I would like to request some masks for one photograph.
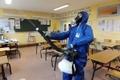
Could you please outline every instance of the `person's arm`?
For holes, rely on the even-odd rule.
[[[84,33],[85,35],[81,38],[77,40],[76,38],[75,42],[74,40],[72,44],[74,46],[80,46],[86,44],[87,44],[93,41],[94,38],[93,33],[93,32],[90,26],[87,26]]]
[[[70,30],[69,32],[69,29],[67,32],[57,33],[50,34],[49,38],[50,36],[50,39],[60,40],[63,40],[69,37]]]

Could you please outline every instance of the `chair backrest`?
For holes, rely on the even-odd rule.
[[[43,46],[45,44],[48,44],[48,42],[44,41],[46,42],[42,42]]]
[[[104,42],[112,42],[111,39],[104,39]]]
[[[94,39],[91,43],[91,45],[95,45],[96,41],[96,38],[94,38]]]
[[[0,49],[2,47],[2,43],[0,43]]]
[[[15,48],[18,49],[18,44],[14,42],[10,42],[9,45],[10,50],[11,48]]]
[[[61,41],[58,40],[56,40],[51,42],[55,43],[59,43]]]
[[[116,40],[116,42],[114,43],[120,44],[120,40]]]
[[[0,56],[2,56],[6,55],[6,52],[4,51],[0,51]]]

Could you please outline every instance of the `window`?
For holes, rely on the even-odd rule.
[[[98,9],[98,17],[104,17],[111,16],[115,16],[119,15],[120,12],[119,9],[120,11],[119,7],[120,5],[116,4],[117,5],[112,5],[99,8]]]

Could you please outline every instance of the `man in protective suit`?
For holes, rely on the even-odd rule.
[[[75,26],[70,28],[67,32],[63,32],[58,34],[51,34],[50,37],[52,39],[58,40],[62,40],[68,38],[69,38],[68,44],[68,48],[74,48],[80,55],[80,57],[75,59],[74,63],[75,63],[76,68],[76,72],[75,75],[70,74],[66,73],[63,72],[63,80],[72,80],[72,77],[74,77],[74,80],[84,80],[84,68],[86,64],[87,60],[87,54],[89,47],[89,45],[93,40],[94,39],[93,34],[92,28],[88,25],[86,24],[88,20],[89,16],[87,12],[83,11],[82,11],[78,13],[76,19],[75,17],[76,24]]]

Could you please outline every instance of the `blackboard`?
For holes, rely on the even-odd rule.
[[[35,31],[35,27],[32,25],[34,25],[39,28],[43,31],[49,31],[47,30],[50,25],[41,25],[40,21],[32,19],[23,19],[25,20],[20,20],[20,29],[15,29],[16,32],[22,32],[31,31]]]

